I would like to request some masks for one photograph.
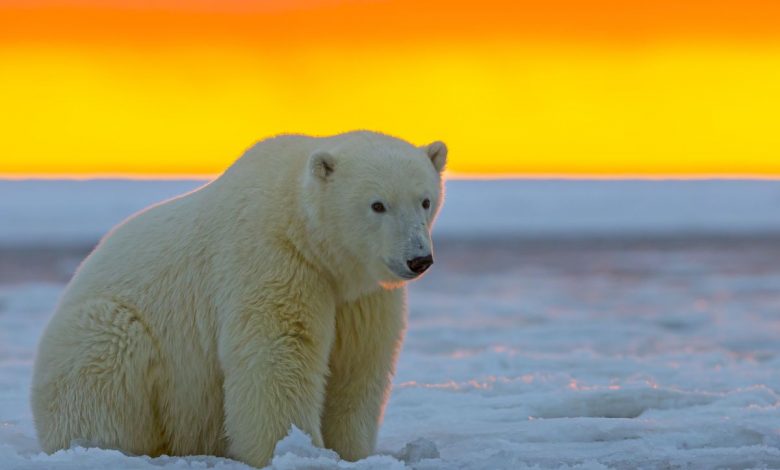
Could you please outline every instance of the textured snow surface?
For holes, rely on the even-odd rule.
[[[411,285],[409,327],[375,456],[357,463],[342,462],[333,452],[313,447],[308,436],[295,429],[277,445],[272,467],[282,469],[513,469],[536,468],[602,469],[609,468],[780,468],[780,239],[768,233],[759,237],[602,238],[594,240],[494,237],[458,230],[455,220],[436,246],[436,264],[425,278]],[[75,447],[49,456],[42,454],[36,441],[28,400],[32,363],[38,338],[64,286],[63,282],[22,282],[0,284],[0,469],[210,468],[243,469],[247,466],[231,460],[205,456],[148,458],[126,456],[116,451]],[[0,244],[0,256],[10,261],[0,264],[0,270],[27,269],[24,256],[11,257]],[[527,189],[495,192],[503,199],[535,201],[535,193]],[[482,183],[455,195],[453,189],[448,204],[468,199],[468,191],[482,194]],[[477,218],[485,216],[458,206],[450,211]],[[51,269],[70,270],[74,264],[50,262]],[[746,219],[772,221],[752,213]],[[548,225],[565,226],[566,221],[552,220]],[[506,203],[501,200],[485,201],[489,205]]]

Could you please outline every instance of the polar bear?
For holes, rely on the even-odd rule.
[[[228,456],[255,466],[267,465],[276,442],[294,425],[311,435],[315,444],[333,449],[350,461],[371,455],[405,326],[405,282],[419,277],[432,263],[431,227],[442,200],[442,174],[448,149],[439,141],[420,148],[380,133],[357,131],[330,137],[280,136],[257,143],[217,179],[199,189],[137,213],[110,232],[82,264],[66,290],[42,338],[36,359],[32,391],[32,407],[40,445],[48,453],[80,443],[153,456],[204,454]]]

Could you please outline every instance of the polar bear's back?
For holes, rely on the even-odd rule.
[[[132,216],[110,231],[83,262],[66,290],[62,303],[66,303],[71,300],[79,301],[87,297],[122,295],[148,290],[157,282],[165,269],[180,260],[185,253],[185,246],[193,243],[197,237],[195,228],[196,220],[189,215],[195,205],[196,193],[192,193],[150,207]]]
[[[183,311],[193,315],[192,307],[205,308],[196,297],[213,300],[218,280],[208,271],[219,268],[218,264],[234,246],[243,243],[245,237],[255,237],[255,245],[262,244],[260,233],[285,224],[295,203],[296,187],[308,156],[317,146],[320,139],[294,135],[285,135],[260,142],[251,148],[222,175],[214,181],[192,192],[152,206],[130,217],[109,232],[82,264],[66,290],[60,305],[61,314],[67,305],[79,303],[95,297],[123,298],[155,318],[158,310],[164,313]],[[163,327],[173,318],[164,318],[159,326]]]

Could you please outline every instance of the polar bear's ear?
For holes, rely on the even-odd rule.
[[[436,141],[423,148],[426,153],[427,154],[436,170],[440,173],[444,170],[447,158],[447,147],[442,141]]]
[[[332,154],[325,151],[316,151],[309,157],[309,168],[312,174],[323,181],[327,181],[332,174],[335,168],[335,160]]]

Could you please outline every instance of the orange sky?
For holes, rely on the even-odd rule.
[[[236,1],[104,1],[0,0],[0,173],[7,176],[37,174],[213,174],[222,170],[256,139],[283,132],[326,134],[357,128],[378,129],[421,144],[440,138],[451,146],[450,169],[455,174],[702,176],[707,175],[780,176],[780,132],[776,132],[780,87],[780,1],[509,1],[453,2],[307,0],[244,2]]]

